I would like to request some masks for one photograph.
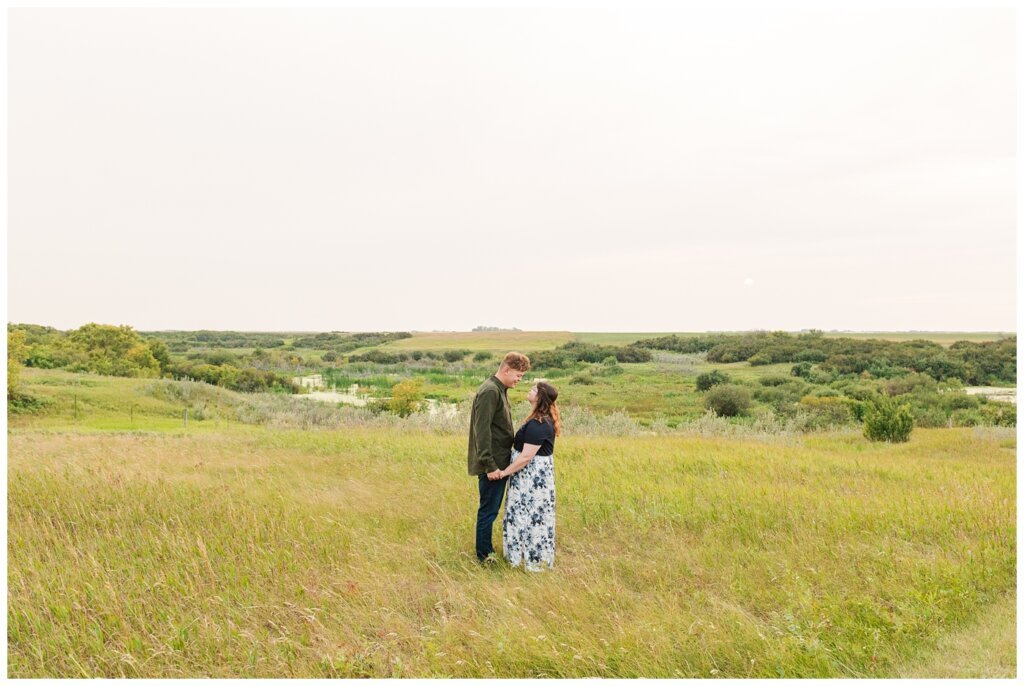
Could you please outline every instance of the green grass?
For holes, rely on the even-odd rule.
[[[226,390],[200,383],[186,384],[148,379],[107,377],[56,370],[45,370],[26,368],[21,371],[22,385],[29,393],[45,402],[44,411],[35,414],[13,415],[8,419],[12,427],[30,426],[34,428],[80,431],[175,431],[187,429],[194,431],[217,430],[225,426],[231,414],[230,409],[242,396]],[[152,389],[161,386],[192,391],[169,397]],[[186,426],[185,408],[190,410]]]
[[[11,416],[8,440],[8,665],[10,677],[333,677],[827,677],[925,675],[951,642],[961,648],[955,669],[975,675],[986,660],[1007,664],[1014,646],[1006,601],[1016,579],[1015,439],[1013,429],[916,429],[907,445],[872,444],[853,432],[740,439],[692,436],[563,436],[557,445],[558,535],[555,571],[533,576],[511,568],[481,569],[471,558],[476,485],[464,472],[465,436],[459,433],[351,425],[337,430],[282,430],[227,421],[237,394],[194,386],[153,392],[146,380],[106,379],[27,369],[32,393],[49,387],[53,402],[43,415]],[[182,393],[212,418],[173,428]],[[999,642],[994,650],[968,641],[981,620]],[[69,392],[79,393],[80,425],[66,411]],[[115,422],[132,402],[138,407],[131,429]],[[999,623],[986,622],[997,607]]]

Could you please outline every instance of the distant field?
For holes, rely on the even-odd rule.
[[[826,338],[876,339],[893,341],[924,340],[932,341],[947,347],[958,341],[964,340],[974,342],[992,341],[1016,335],[1012,332],[857,332],[853,333],[823,333]]]
[[[386,350],[437,350],[460,349],[501,353],[513,350],[527,351],[550,350],[574,339],[570,332],[539,332],[509,331],[507,332],[454,332],[432,333],[414,333],[412,338],[402,339],[379,347]]]
[[[672,335],[672,332],[466,332],[414,333],[412,338],[399,340],[379,347],[383,349],[404,350],[433,350],[464,349],[497,353],[512,350],[531,351],[548,350],[573,340],[594,344],[609,345],[625,345],[643,339]],[[823,333],[828,338],[878,339],[896,341],[923,339],[936,342],[947,347],[956,341],[965,340],[975,342],[990,341],[1015,334],[996,332],[867,332],[844,333]],[[709,332],[674,332],[682,337],[705,335]]]
[[[952,343],[963,340],[975,342],[991,341],[1014,335],[1014,333],[998,332],[859,332],[849,333],[837,332],[822,334],[827,338],[877,339],[881,340],[902,341],[921,339],[932,341],[948,347]],[[707,335],[709,332],[658,332],[636,333],[614,332],[610,333],[590,332],[573,332],[573,337],[577,340],[589,343],[608,345],[625,345],[640,339],[651,338],[673,335],[684,337]]]

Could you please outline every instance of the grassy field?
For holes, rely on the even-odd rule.
[[[1016,572],[1015,433],[1013,429],[916,429],[907,445],[871,444],[856,432],[730,438],[717,436],[602,436],[567,432],[557,446],[558,521],[556,569],[544,575],[477,567],[471,553],[476,483],[465,475],[462,427],[425,429],[395,421],[387,429],[353,423],[330,430],[292,430],[244,422],[244,398],[197,384],[102,378],[32,370],[25,381],[36,396],[49,389],[51,402],[41,414],[11,416],[8,439],[8,664],[11,677],[328,677],[332,676],[483,677],[779,677],[926,676],[945,663],[944,675],[1015,676],[1013,604]],[[179,412],[184,395],[202,416],[183,428]]]
[[[589,407],[599,412],[623,411],[645,423],[662,420],[674,426],[681,422],[698,418],[704,414],[703,396],[696,391],[696,378],[699,374],[714,370],[724,372],[736,381],[752,381],[771,376],[789,376],[791,364],[751,366],[748,362],[714,364],[701,361],[695,356],[659,352],[660,361],[623,365],[623,373],[612,376],[592,376],[585,385],[577,382],[578,375],[571,373],[551,374],[551,379],[566,397],[566,403]]]

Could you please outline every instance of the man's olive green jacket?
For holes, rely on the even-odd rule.
[[[508,467],[514,436],[513,424],[506,386],[495,376],[491,376],[479,388],[474,399],[471,414],[468,453],[468,475],[480,475]]]

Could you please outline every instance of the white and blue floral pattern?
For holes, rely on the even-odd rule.
[[[514,566],[523,565],[527,571],[541,571],[545,568],[552,568],[554,563],[555,531],[555,486],[553,462],[553,455],[545,456],[536,455],[525,467],[511,476],[509,481],[503,525],[503,551],[505,559]],[[520,452],[512,450],[512,462],[519,458]]]

